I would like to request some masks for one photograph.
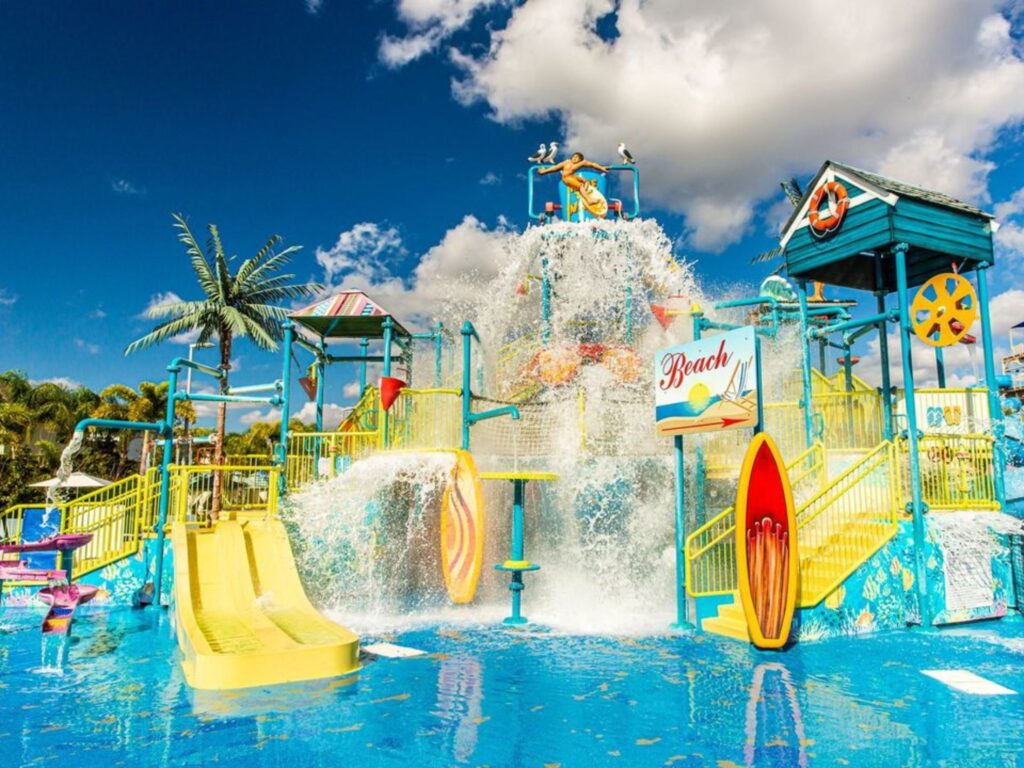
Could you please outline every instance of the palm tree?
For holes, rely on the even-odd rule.
[[[216,338],[219,344],[221,377],[220,393],[227,394],[233,341],[238,338],[247,338],[264,350],[276,350],[282,336],[281,323],[288,311],[277,303],[310,296],[323,289],[316,283],[294,284],[294,274],[279,274],[302,246],[290,246],[277,252],[281,237],[274,234],[255,255],[240,264],[236,272],[231,273],[230,264],[236,257],[226,257],[217,225],[208,225],[209,237],[205,249],[201,248],[183,216],[174,214],[174,226],[189,258],[204,297],[200,300],[170,302],[151,308],[148,313],[150,318],[164,320],[149,333],[131,343],[125,350],[126,355],[149,347],[188,332],[197,331],[200,345]],[[220,403],[218,407],[215,453],[215,465],[223,465],[226,416],[226,403]],[[221,476],[215,475],[212,518],[219,516]]]

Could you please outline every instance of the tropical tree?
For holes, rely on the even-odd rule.
[[[323,288],[316,283],[294,283],[295,274],[280,274],[301,246],[291,246],[278,251],[282,238],[274,234],[254,256],[241,262],[233,273],[230,265],[237,257],[226,256],[217,225],[209,224],[205,249],[200,246],[182,214],[174,214],[174,227],[190,261],[204,298],[197,300],[168,302],[149,309],[148,316],[161,322],[149,333],[131,343],[125,350],[126,355],[149,347],[188,332],[198,332],[198,344],[207,343],[216,337],[219,347],[221,376],[220,393],[227,394],[233,342],[240,338],[248,339],[263,350],[276,350],[282,336],[281,323],[288,313],[279,303],[312,295]],[[223,465],[226,416],[226,403],[220,403],[218,407],[214,462]],[[221,475],[216,473],[211,518],[219,516],[221,500]]]

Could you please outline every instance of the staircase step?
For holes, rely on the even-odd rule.
[[[704,631],[720,635],[745,642],[750,642],[750,637],[745,619],[739,619],[729,616],[724,617],[720,616],[703,619],[702,626]]]

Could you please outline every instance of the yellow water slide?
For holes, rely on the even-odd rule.
[[[191,529],[176,523],[173,530],[175,593],[178,642],[184,654],[182,665],[187,682],[196,689],[219,690],[259,686],[346,675],[359,669],[359,639],[354,633],[322,616],[310,603],[302,587],[285,530],[280,520],[270,518],[245,521],[221,521],[209,529]]]

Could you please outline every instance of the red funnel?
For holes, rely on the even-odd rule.
[[[384,411],[387,411],[397,398],[401,390],[406,386],[406,382],[394,377],[381,377],[380,382],[380,388],[381,404]]]
[[[651,304],[650,306],[650,310],[664,330],[667,330],[672,321],[672,317],[668,315],[668,308],[664,306]]]
[[[308,377],[301,377],[298,381],[310,400],[312,401],[316,399],[316,385],[315,381]]]

